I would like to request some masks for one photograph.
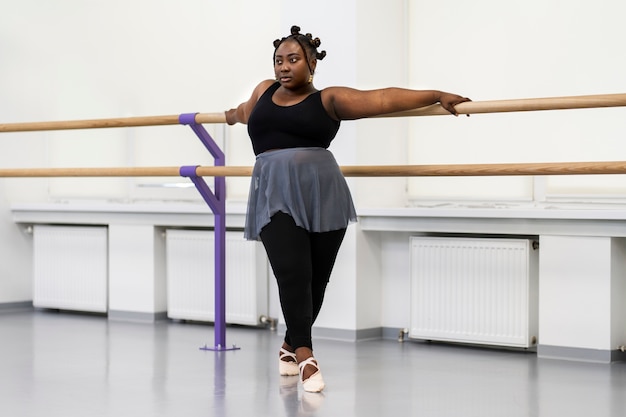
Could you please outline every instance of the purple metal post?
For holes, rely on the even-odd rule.
[[[215,340],[213,348],[206,346],[199,348],[203,350],[222,351],[240,349],[235,346],[228,348],[226,346],[225,299],[225,202],[226,198],[225,187],[225,177],[214,177],[214,191],[213,193],[202,177],[196,175],[196,166],[182,166],[179,175],[190,178],[205,201],[211,209],[214,215],[215,255],[215,316],[214,320]],[[189,125],[196,134],[213,157],[215,166],[225,166],[225,155],[203,126],[195,122],[196,113],[180,114],[179,123]]]

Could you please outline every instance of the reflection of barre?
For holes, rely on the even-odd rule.
[[[606,94],[602,95],[572,96],[547,98],[522,99],[470,102],[464,102],[455,107],[459,114],[469,114],[490,113],[553,110],[612,107],[626,106],[626,94]],[[46,122],[35,122],[0,124],[0,132],[39,131],[123,127],[131,127],[181,124],[178,115],[171,116],[155,116],[119,118]],[[450,114],[438,104],[402,112],[387,114],[380,117],[425,116]],[[225,123],[225,116],[223,112],[217,113],[196,113],[195,122],[199,124],[210,123]]]
[[[612,161],[608,162],[573,162],[549,163],[472,164],[440,165],[390,165],[368,166],[341,166],[344,175],[350,177],[366,177],[453,176],[513,176],[536,175],[581,175],[604,174],[626,174],[626,161]],[[128,177],[181,176],[180,167],[121,167],[117,168],[43,168],[21,169],[0,169],[0,177]],[[199,177],[243,177],[250,176],[252,172],[252,167],[246,166],[197,166],[194,174]]]

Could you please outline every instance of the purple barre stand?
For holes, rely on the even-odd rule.
[[[237,350],[241,348],[234,346],[226,347],[225,298],[225,202],[226,198],[225,187],[225,177],[214,177],[214,191],[213,193],[202,177],[196,175],[196,166],[181,166],[179,175],[189,178],[194,184],[199,192],[214,214],[215,258],[215,309],[214,326],[215,336],[214,347],[202,346],[200,350],[219,351]],[[225,166],[225,155],[202,125],[195,122],[195,113],[188,113],[179,115],[179,124],[189,125],[213,157],[215,166]]]

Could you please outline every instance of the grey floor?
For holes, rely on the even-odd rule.
[[[400,416],[507,416],[601,416],[626,417],[626,364],[616,363],[610,365],[539,359],[532,353],[474,348],[461,346],[380,340],[354,343],[324,340],[316,340],[315,349],[328,386],[322,394],[304,393],[294,377],[280,377],[277,373],[277,350],[281,342],[280,335],[265,329],[228,327],[226,343],[239,345],[240,350],[219,353],[200,350],[201,345],[214,345],[213,326],[164,321],[153,324],[108,321],[105,317],[41,311],[0,312],[0,417],[178,416],[331,416],[335,417]]]

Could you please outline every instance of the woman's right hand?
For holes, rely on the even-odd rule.
[[[265,80],[257,85],[248,101],[242,103],[236,108],[225,111],[225,115],[227,124],[232,125],[238,123],[247,124],[249,116],[261,95],[276,81],[274,80]]]
[[[237,123],[236,116],[237,109],[231,109],[224,112],[225,113],[226,123],[229,125],[233,125]]]

